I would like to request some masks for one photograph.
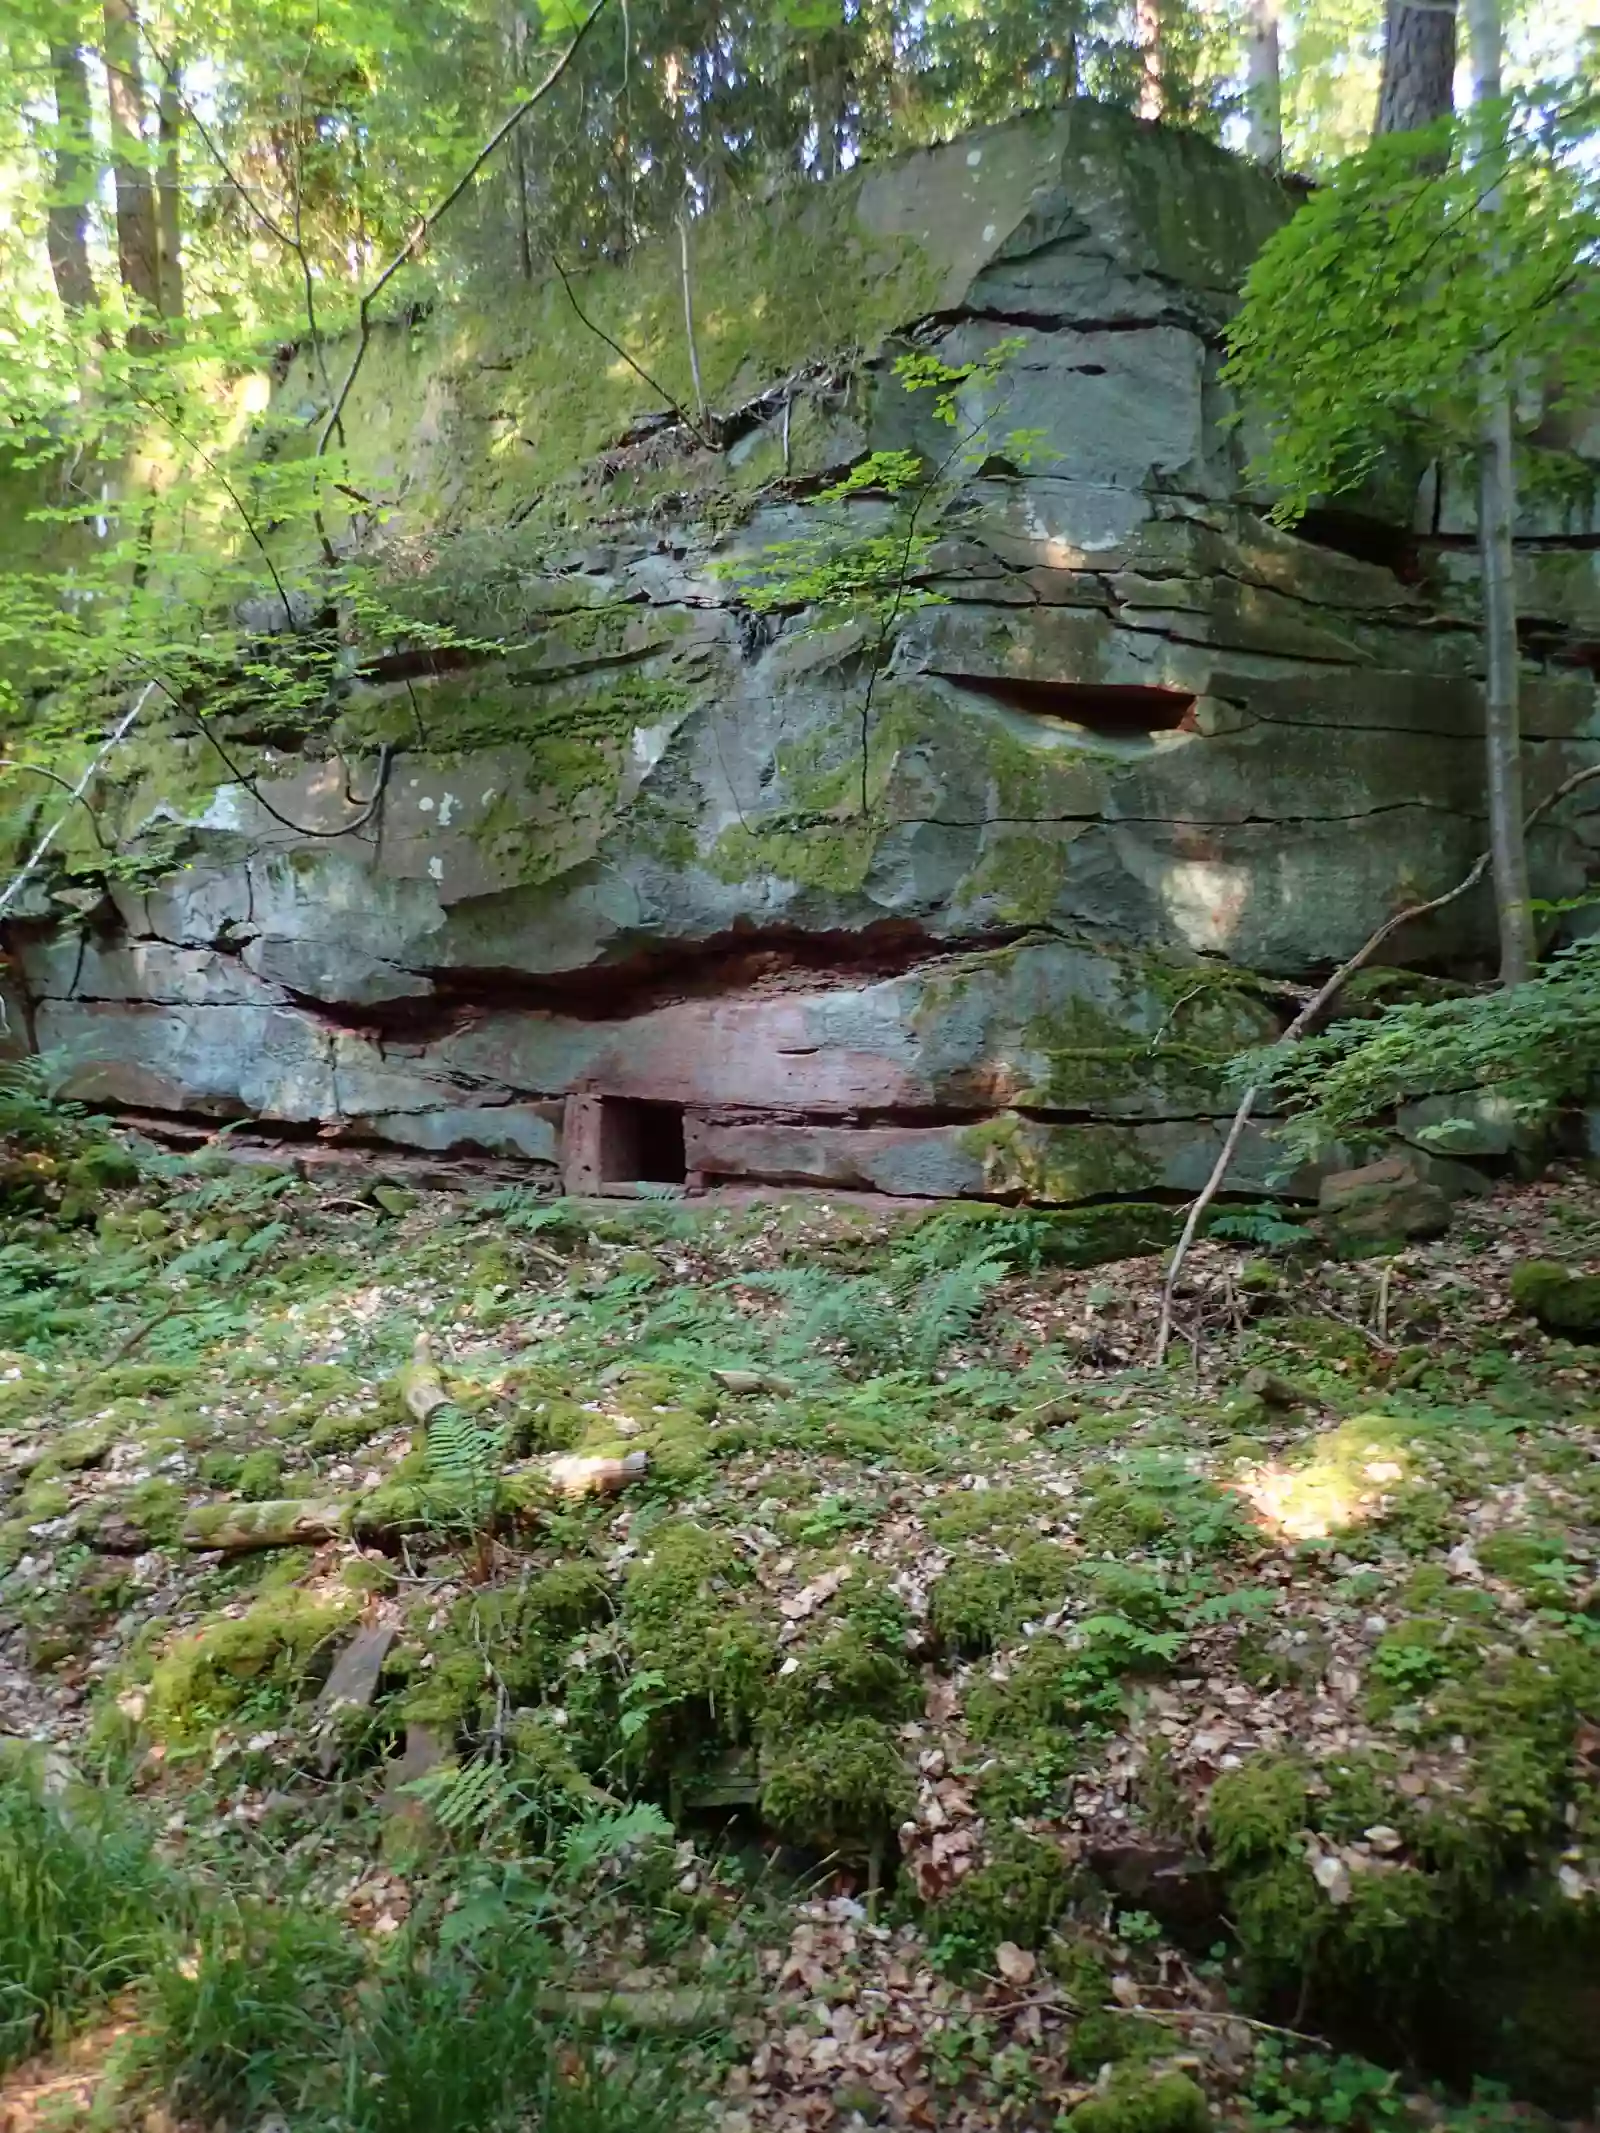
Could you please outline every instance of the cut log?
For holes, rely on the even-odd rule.
[[[342,1536],[348,1527],[351,1505],[345,1500],[291,1499],[253,1503],[228,1502],[199,1506],[189,1512],[183,1531],[184,1542],[190,1547],[234,1554],[274,1548],[318,1545]]]
[[[452,1404],[432,1355],[429,1335],[422,1330],[415,1337],[412,1361],[401,1369],[396,1378],[405,1405],[417,1421],[425,1426],[437,1408]]]

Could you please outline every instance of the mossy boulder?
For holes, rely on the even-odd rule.
[[[761,1756],[762,1809],[766,1818],[782,1835],[823,1851],[858,1856],[880,1853],[915,1801],[915,1787],[894,1729],[875,1718],[858,1715],[783,1733]]]
[[[749,1738],[765,1705],[778,1656],[775,1634],[752,1600],[746,1559],[729,1536],[684,1519],[658,1526],[650,1535],[649,1553],[632,1567],[623,1584],[621,1612],[636,1668],[660,1676],[662,1704],[646,1729],[646,1749],[688,1739],[737,1741]]]
[[[995,1947],[1006,1939],[1026,1949],[1039,1949],[1070,1906],[1078,1885],[1073,1867],[1056,1844],[1013,1829],[998,1836],[986,1863],[967,1874],[926,1909],[924,1927],[929,1939],[943,1944],[956,1968],[990,1968]]]
[[[1529,1260],[1514,1269],[1511,1285],[1512,1299],[1519,1309],[1532,1315],[1548,1333],[1586,1343],[1600,1342],[1600,1275],[1574,1275],[1556,1262]]]
[[[929,1606],[930,1625],[944,1646],[953,1653],[971,1657],[990,1651],[1020,1630],[1024,1622],[1063,1604],[1072,1581],[1072,1560],[1064,1550],[1046,1541],[1036,1541],[991,1558],[974,1552],[952,1562],[932,1590]]]
[[[1178,2072],[1159,2074],[1136,2069],[1118,2069],[1105,2093],[1078,2105],[1063,2121],[1072,2133],[1210,2133],[1213,2118],[1205,2094],[1191,2078]]]
[[[172,1640],[154,1666],[143,1697],[142,1724],[155,1739],[174,1745],[196,1745],[246,1710],[263,1724],[283,1715],[310,1690],[321,1662],[331,1663],[335,1643],[358,1609],[358,1599],[317,1600],[297,1590],[262,1598],[239,1617],[219,1617]]]
[[[1410,1240],[1441,1235],[1448,1228],[1453,1205],[1464,1196],[1487,1190],[1487,1180],[1466,1166],[1410,1149],[1353,1169],[1331,1173],[1322,1179],[1318,1195],[1319,1218],[1338,1256],[1356,1259],[1398,1251]]]

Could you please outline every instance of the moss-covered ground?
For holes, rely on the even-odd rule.
[[[1600,1586],[1600,1351],[1538,1322],[1513,1277],[1527,1259],[1587,1274],[1600,1254],[1600,1185],[1571,1174],[1473,1202],[1449,1237],[1383,1261],[1336,1264],[1301,1224],[1245,1221],[1197,1251],[1184,1313],[1195,1338],[1164,1371],[1149,1362],[1160,1258],[1063,1265],[1046,1218],[915,1214],[813,1199],[571,1204],[519,1187],[467,1194],[395,1191],[386,1171],[243,1164],[217,1152],[47,1176],[0,1220],[0,1736],[0,2062],[16,2065],[0,2107],[119,2125],[161,2109],[203,2125],[384,2126],[1057,2127],[1093,2133],[1584,2117],[1600,2076]],[[543,1461],[645,1451],[650,1469],[618,1494],[562,1500]],[[452,1405],[420,1428],[400,1380],[425,1329]]]

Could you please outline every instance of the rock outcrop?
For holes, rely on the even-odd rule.
[[[1078,104],[714,219],[699,238],[701,356],[716,423],[698,437],[574,315],[559,284],[491,319],[452,313],[381,331],[346,418],[362,491],[393,501],[382,537],[395,600],[457,634],[448,653],[403,643],[368,660],[320,732],[233,735],[229,762],[179,719],[129,751],[107,814],[123,853],[172,855],[85,914],[39,895],[12,934],[34,1043],[74,1059],[76,1094],[149,1111],[284,1122],[436,1152],[477,1149],[559,1169],[577,1190],[686,1180],[795,1180],[908,1194],[1086,1199],[1196,1187],[1231,1108],[1219,1065],[1287,1020],[1296,985],[1351,951],[1390,910],[1457,880],[1485,842],[1471,525],[1456,499],[1395,469],[1390,495],[1290,536],[1267,523],[1242,474],[1248,446],[1219,378],[1221,328],[1245,267],[1289,204],[1270,179],[1200,140]],[[805,543],[841,516],[817,492],[870,449],[914,447],[938,465],[960,444],[904,598],[878,617],[753,610],[747,579],[777,543]],[[1528,776],[1534,799],[1597,752],[1598,520],[1577,509],[1543,524],[1528,564]],[[648,255],[584,277],[584,307],[657,376],[682,371],[675,263]],[[1571,895],[1592,869],[1600,815],[1575,801],[1536,841],[1540,892]],[[954,431],[893,376],[897,347],[975,363],[1005,340],[1005,361],[957,390]],[[1399,944],[1409,961],[1469,970],[1490,947],[1488,904],[1464,902]],[[308,356],[275,385],[281,406],[320,404]],[[847,507],[864,535],[891,523],[870,490]],[[1257,1141],[1237,1172],[1255,1190],[1270,1167]]]

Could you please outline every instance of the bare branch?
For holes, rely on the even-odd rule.
[[[1483,852],[1460,882],[1440,895],[1409,906],[1385,921],[1303,1006],[1278,1041],[1281,1046],[1296,1043],[1311,1032],[1351,979],[1397,931],[1456,902],[1482,883],[1491,867],[1491,853]],[[1264,1086],[1259,1079],[1245,1088],[1212,1172],[1190,1208],[1164,1280],[1156,1354],[1157,1364],[1164,1362],[1172,1339],[1174,1302],[1178,1279],[1202,1219],[1226,1180],[1241,1139]],[[1600,777],[1600,763],[1575,772],[1527,814],[1523,824],[1525,836],[1569,794]]]

